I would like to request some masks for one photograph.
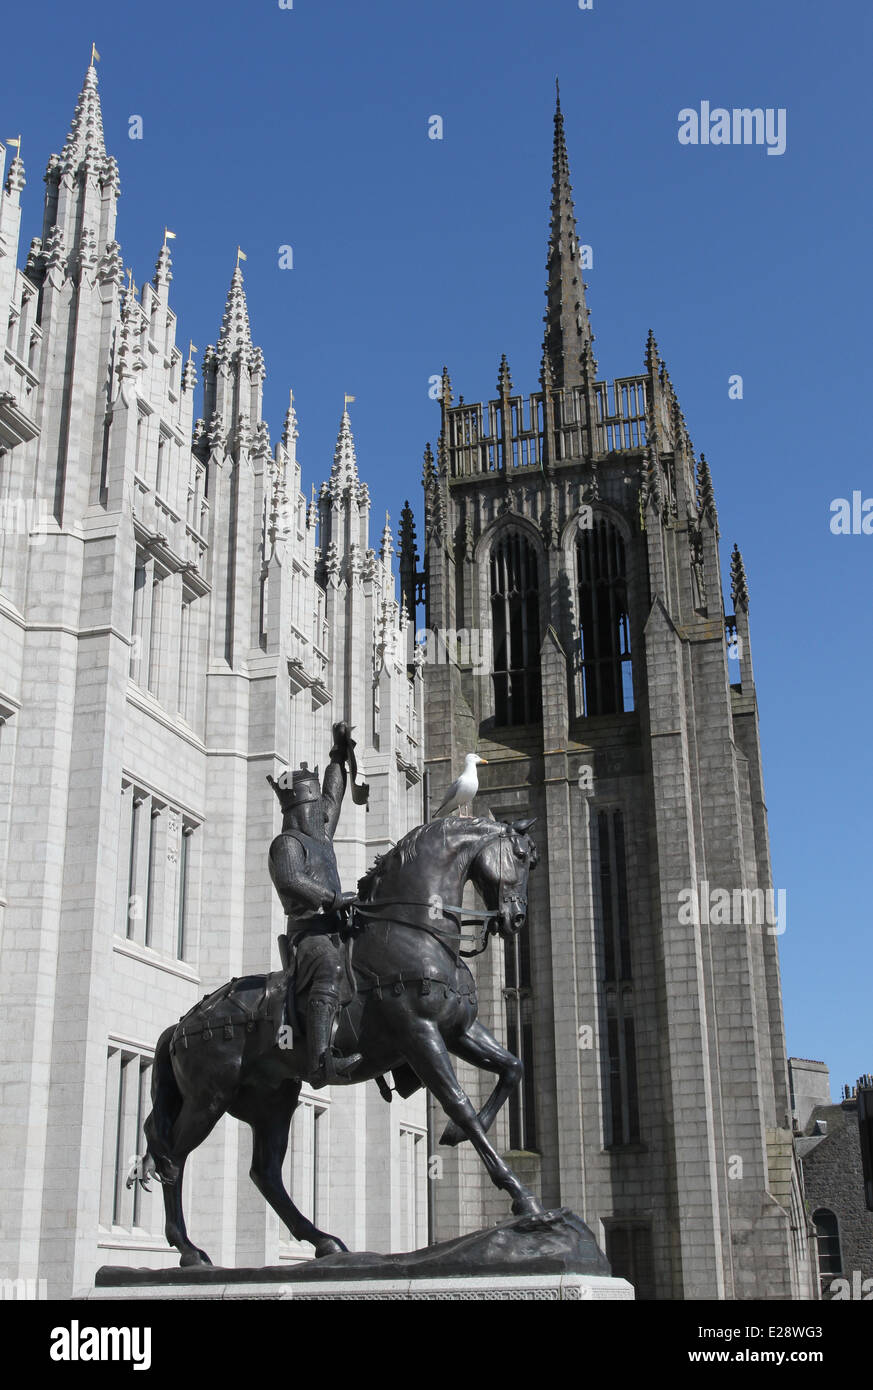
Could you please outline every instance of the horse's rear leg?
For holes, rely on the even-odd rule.
[[[188,1237],[182,1206],[182,1186],[186,1159],[209,1135],[223,1112],[214,1108],[206,1110],[198,1109],[187,1098],[173,1126],[170,1144],[172,1159],[177,1169],[175,1181],[163,1183],[163,1191],[165,1210],[165,1233],[168,1243],[180,1251],[180,1266],[187,1267],[212,1264],[208,1255],[192,1243]]]
[[[298,1102],[301,1085],[300,1080],[286,1080],[277,1091],[257,1091],[253,1088],[246,1088],[237,1096],[231,1113],[251,1126],[253,1137],[252,1159],[250,1175],[258,1190],[288,1228],[294,1238],[312,1244],[318,1257],[341,1252],[348,1249],[341,1240],[322,1231],[303,1215],[294,1204],[285,1188],[282,1175],[282,1166],[287,1151],[290,1123]]]
[[[468,1030],[450,1045],[450,1051],[463,1060],[481,1069],[496,1073],[500,1079],[477,1117],[484,1133],[489,1130],[501,1108],[522,1080],[524,1068],[520,1060],[503,1047],[483,1024],[475,1020]],[[467,1137],[456,1122],[450,1120],[439,1141],[443,1145],[456,1146]]]
[[[538,1199],[516,1176],[488,1141],[474,1106],[458,1081],[440,1031],[434,1023],[420,1023],[417,1032],[408,1042],[406,1058],[419,1077],[443,1107],[449,1118],[457,1124],[465,1138],[469,1139],[482,1159],[493,1183],[511,1196],[514,1215],[539,1215],[544,1210]]]

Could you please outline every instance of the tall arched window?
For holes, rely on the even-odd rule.
[[[580,530],[576,543],[583,694],[583,711],[586,716],[630,711],[634,707],[627,589],[625,544],[616,527],[601,516],[590,529]]]
[[[541,711],[540,638],[539,625],[539,578],[537,557],[532,545],[524,536],[514,532],[506,535],[496,543],[490,555],[490,593],[493,646],[493,676],[496,725],[510,725],[530,723],[540,719]]]
[[[819,1261],[819,1271],[824,1291],[827,1281],[842,1274],[842,1264],[837,1216],[829,1209],[820,1208],[815,1211],[812,1218],[816,1233]]]
[[[605,1065],[606,1101],[604,1108],[604,1142],[607,1147],[638,1143],[640,1136],[635,1027],[627,885],[624,818],[621,810],[598,812],[596,830],[599,865],[599,889],[595,919],[602,951],[606,1033]]]

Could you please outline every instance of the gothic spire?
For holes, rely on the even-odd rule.
[[[250,351],[253,347],[242,272],[237,264],[231,280],[217,346],[218,357],[229,357],[239,349]]]
[[[646,345],[645,354],[645,365],[647,370],[652,373],[658,372],[659,360],[658,346],[652,330],[649,329]]]
[[[340,496],[346,487],[357,486],[359,480],[354,443],[348,410],[344,408],[336,446],[330,480],[331,491],[336,496]]]
[[[435,480],[435,475],[433,454],[430,442],[427,442],[423,458],[422,483],[426,492],[433,486]]]
[[[289,397],[289,405],[285,415],[284,426],[281,441],[285,450],[292,453],[294,444],[299,434],[296,412],[294,405],[293,389]]]
[[[407,499],[401,512],[399,533],[400,545],[400,559],[415,568],[419,558],[416,547],[416,536],[414,515]]]
[[[172,278],[172,262],[170,252],[165,238],[156,263],[153,285],[157,291],[167,287]]]
[[[738,547],[735,542],[732,553],[730,565],[731,577],[731,594],[736,609],[741,608],[747,610],[749,605],[749,598],[746,574],[742,557]]]
[[[504,352],[501,357],[498,376],[497,387],[498,396],[502,399],[507,396],[511,395],[513,388],[507,359]]]
[[[101,108],[98,91],[96,67],[92,62],[88,67],[74,113],[72,124],[61,155],[61,161],[64,168],[73,171],[88,159],[103,161],[106,157]]]
[[[17,202],[19,195],[26,183],[24,166],[21,157],[21,137],[18,137],[16,143],[16,152],[10,163],[4,186],[4,191],[8,197]]]
[[[386,509],[385,518],[385,525],[382,534],[380,546],[380,559],[382,563],[390,566],[391,561],[391,557],[394,553],[393,538],[390,523],[390,516]]]
[[[584,346],[593,340],[585,297],[568,160],[559,92],[557,92],[554,123],[553,171],[550,234],[547,259],[547,301],[545,346],[551,362],[556,387],[571,387],[583,384],[584,376],[581,359]]]
[[[698,506],[701,513],[709,515],[717,532],[718,528],[718,521],[712,480],[709,465],[702,451],[697,466],[697,494]]]

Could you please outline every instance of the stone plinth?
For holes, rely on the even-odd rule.
[[[633,1300],[635,1291],[625,1280],[612,1278],[608,1263],[587,1226],[575,1214],[564,1208],[537,1216],[515,1218],[496,1226],[411,1252],[386,1255],[370,1252],[344,1252],[290,1266],[274,1266],[258,1269],[225,1269],[208,1266],[154,1270],[107,1266],[98,1271],[95,1287],[84,1296],[91,1300],[161,1299],[234,1300],[243,1299],[400,1300]]]
[[[284,1269],[285,1279],[266,1282],[182,1282],[93,1287],[85,1296],[88,1301],[152,1301],[156,1300],[237,1301],[251,1300],[402,1301],[577,1301],[634,1300],[634,1290],[626,1280],[603,1276],[566,1274],[404,1279],[353,1279],[306,1281],[295,1280],[293,1270]],[[255,1276],[261,1271],[245,1271]]]

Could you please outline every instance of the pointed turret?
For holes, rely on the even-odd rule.
[[[45,174],[46,190],[43,218],[42,241],[45,248],[55,227],[60,228],[68,252],[74,257],[79,254],[81,239],[86,229],[96,235],[98,254],[102,254],[108,244],[114,240],[116,203],[120,190],[117,163],[106,151],[96,70],[93,61],[87,71],[61,155],[51,154]]]
[[[75,110],[71,127],[61,154],[61,163],[64,172],[77,170],[84,161],[103,161],[107,158],[98,88],[96,67],[93,60],[87,70]]]
[[[394,553],[393,537],[390,524],[390,515],[386,509],[385,518],[385,523],[381,538],[379,555],[381,562],[385,565],[390,566],[392,557]]]
[[[4,187],[5,194],[11,199],[17,200],[26,183],[24,166],[19,154],[16,154],[11,161]]]
[[[233,271],[226,300],[217,344],[207,346],[203,356],[204,394],[204,417],[209,421],[215,414],[231,438],[244,439],[247,432],[256,428],[262,417],[263,383],[266,375],[262,352],[253,345],[247,301],[238,253],[237,262]]]
[[[289,454],[295,454],[295,443],[299,433],[296,412],[294,405],[293,391],[290,391],[289,405],[285,416],[283,432],[281,438],[282,445]]]
[[[645,351],[645,365],[647,370],[651,373],[657,373],[659,362],[658,346],[651,328],[648,333]]]
[[[498,376],[497,387],[497,394],[502,399],[511,395],[513,388],[506,355],[502,353]]]
[[[359,482],[354,442],[348,410],[344,409],[342,416],[329,483],[331,493],[338,502],[348,488],[350,496],[356,495]]]
[[[198,350],[194,347],[193,341],[189,343],[189,354],[184,368],[183,368],[181,381],[183,390],[192,393],[198,382],[196,367],[194,360],[194,353]]]
[[[401,512],[399,531],[399,560],[401,611],[401,628],[403,632],[406,659],[409,664],[415,660],[416,603],[419,556],[417,549],[414,514],[407,499]]]
[[[572,387],[584,384],[583,349],[593,341],[582,275],[568,160],[559,92],[556,93],[550,235],[547,260],[548,280],[546,294],[547,301],[545,346],[550,359],[556,387]]]
[[[699,510],[703,514],[709,516],[716,530],[718,530],[718,521],[712,480],[709,466],[704,454],[701,452],[697,468],[697,497]]]
[[[731,573],[731,593],[736,611],[739,609],[748,610],[749,604],[749,597],[747,581],[743,559],[738,547],[735,543],[731,555],[730,569]]]
[[[426,446],[423,458],[422,477],[423,486],[426,492],[431,488],[435,480],[434,463],[433,454],[430,442],[428,442]]]
[[[164,292],[163,297],[166,303],[167,293],[172,276],[172,262],[169,248],[165,239],[156,262],[155,273],[152,283],[159,296]]]
[[[226,301],[222,324],[216,349],[219,361],[227,360],[236,352],[241,350],[246,356],[253,348],[250,325],[242,273],[237,263],[233,273]]]
[[[399,534],[400,544],[400,558],[402,563],[408,563],[414,570],[417,566],[419,558],[416,545],[416,536],[414,514],[407,499],[401,511]]]
[[[131,276],[122,304],[117,337],[115,368],[120,386],[126,381],[135,381],[136,376],[144,370],[141,342],[142,338],[142,312],[136,297],[136,288]]]

